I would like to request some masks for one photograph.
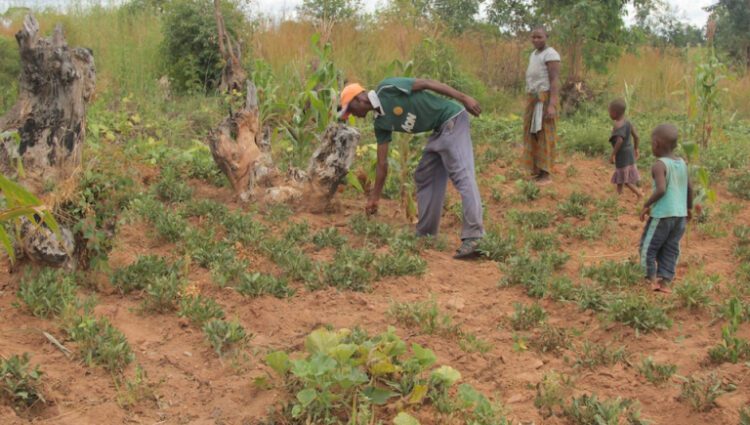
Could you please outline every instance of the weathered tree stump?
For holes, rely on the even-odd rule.
[[[309,179],[309,187],[305,194],[311,208],[315,210],[327,208],[336,193],[339,186],[345,179],[356,156],[356,148],[360,139],[360,132],[356,129],[340,123],[334,123],[328,127],[321,138],[319,146],[311,157],[307,172]]]
[[[19,182],[32,192],[39,194],[44,186],[50,182],[59,186],[75,178],[75,172],[80,166],[86,126],[86,105],[93,97],[95,86],[95,70],[93,54],[88,48],[68,48],[61,26],[56,27],[51,37],[40,37],[39,24],[32,15],[26,15],[22,28],[16,35],[20,52],[22,67],[20,78],[18,101],[5,116],[0,117],[0,132],[15,131],[19,137],[0,140],[0,171],[7,176],[17,177]],[[74,242],[70,231],[61,227],[59,237],[45,227],[26,221],[21,226],[20,254],[24,254],[36,261],[56,266],[70,265]],[[19,161],[23,168],[23,174],[19,173]]]
[[[227,31],[221,12],[219,0],[214,0],[214,13],[217,26],[219,49],[225,64],[222,72],[222,76],[219,88],[222,92],[231,92],[234,90],[241,92],[244,84],[247,78],[246,72],[242,67],[240,61],[240,50],[238,45],[235,49],[235,44]]]

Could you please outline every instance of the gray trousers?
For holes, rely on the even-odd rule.
[[[442,213],[448,177],[452,182],[462,197],[463,217],[463,224],[461,239],[482,237],[484,235],[481,198],[475,176],[475,168],[468,113],[464,111],[445,123],[429,137],[421,159],[415,172],[416,192],[418,212],[417,234],[421,236],[437,234]]]

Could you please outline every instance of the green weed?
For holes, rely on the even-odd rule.
[[[512,222],[520,226],[532,229],[541,229],[549,227],[556,216],[551,212],[542,210],[536,211],[529,211],[509,210],[508,216]]]
[[[745,171],[730,177],[728,184],[728,189],[730,193],[739,198],[746,200],[750,200],[750,172]]]
[[[189,227],[187,221],[176,213],[165,208],[162,209],[153,222],[153,224],[159,236],[166,241],[174,243],[180,241]]]
[[[230,257],[221,257],[216,261],[211,264],[211,274],[213,279],[218,286],[223,288],[229,286],[233,287],[239,284],[244,275],[250,267],[249,261],[232,256]]]
[[[677,365],[667,363],[663,364],[655,363],[651,357],[648,357],[643,359],[641,364],[638,368],[640,374],[644,376],[648,381],[654,384],[661,384],[666,382],[677,372]]]
[[[210,319],[223,319],[225,316],[224,312],[220,305],[213,299],[198,295],[196,296],[186,296],[181,298],[180,302],[178,316],[188,318],[195,326],[201,326]]]
[[[729,315],[728,320],[729,323],[722,328],[722,342],[709,350],[709,358],[712,362],[720,364],[725,362],[736,363],[741,360],[750,360],[750,344],[747,340],[736,335],[745,313],[739,300],[735,298],[729,303],[727,314]]]
[[[604,290],[597,286],[581,285],[576,288],[575,295],[578,306],[582,310],[603,311],[607,308],[609,296]]]
[[[601,263],[583,268],[581,273],[583,277],[591,279],[606,288],[624,288],[634,286],[643,280],[643,273],[639,265],[628,261],[624,262],[605,261]]]
[[[19,289],[17,293],[18,298],[23,302],[27,310],[36,317],[45,318],[60,315],[68,304],[76,303],[76,292],[77,288],[75,275],[59,270],[47,268],[34,276],[27,273],[21,281],[19,285]]]
[[[188,200],[192,197],[193,189],[189,186],[176,168],[172,166],[166,166],[161,169],[160,179],[155,186],[155,191],[158,197],[164,201],[171,202],[183,202]]]
[[[299,244],[308,242],[311,238],[310,233],[310,228],[308,222],[302,221],[304,222],[295,223],[291,224],[287,229],[284,235],[285,240]]]
[[[119,379],[115,377],[115,385],[117,389],[117,403],[121,408],[128,409],[134,406],[143,400],[147,400],[158,401],[155,391],[156,384],[149,382],[147,373],[140,365],[136,365],[134,375],[132,379],[126,379],[123,386]]]
[[[322,283],[331,286],[341,289],[360,291],[366,291],[370,289],[370,284],[374,276],[369,268],[375,260],[375,254],[366,249],[356,249],[348,247],[342,247],[342,249],[338,250],[332,262],[325,265],[322,270]]]
[[[328,247],[339,249],[348,242],[345,236],[341,235],[338,229],[334,227],[330,227],[328,228],[322,229],[313,235],[312,240],[313,243],[318,250]]]
[[[282,223],[287,221],[294,213],[292,209],[288,205],[282,204],[275,204],[268,207],[265,212],[265,216],[270,222],[275,223]]]
[[[282,269],[287,277],[293,280],[303,281],[310,286],[314,286],[319,284],[314,264],[307,254],[294,243],[283,239],[266,239],[260,242],[260,249],[275,263]]]
[[[547,418],[556,414],[556,410],[563,406],[564,402],[571,390],[572,384],[569,377],[553,370],[544,374],[542,380],[536,386],[536,395],[534,401],[534,405],[539,411],[543,418]]]
[[[240,323],[236,321],[229,322],[219,319],[212,319],[204,324],[203,329],[205,335],[208,341],[213,348],[217,355],[222,356],[228,353],[234,352],[242,348],[248,337],[244,329]]]
[[[382,223],[368,219],[365,215],[359,214],[352,217],[349,222],[352,232],[360,236],[364,237],[369,241],[374,243],[380,246],[386,244],[390,238],[394,236],[394,231],[392,227],[386,223]]]
[[[548,290],[549,296],[553,299],[559,301],[574,301],[578,299],[578,289],[569,278],[562,276],[557,276],[550,282]]]
[[[537,199],[541,196],[541,192],[538,186],[532,181],[521,180],[517,180],[515,184],[518,193],[517,195],[520,200],[527,201],[532,201]]]
[[[67,331],[71,339],[77,343],[79,353],[88,365],[98,365],[111,372],[120,372],[135,358],[124,334],[111,325],[107,318],[97,318],[87,313],[77,315],[70,321]]]
[[[222,222],[226,230],[226,239],[231,242],[239,242],[247,246],[255,245],[264,239],[268,234],[268,228],[256,219],[254,215],[235,212],[227,214],[223,219]]]
[[[434,334],[444,336],[455,336],[461,333],[460,327],[453,322],[453,318],[448,314],[441,312],[435,300],[431,299],[432,300],[411,303],[405,302],[392,302],[387,313],[395,320],[405,326],[420,329],[422,333],[432,335]]]
[[[684,307],[690,310],[696,310],[707,307],[712,303],[709,294],[720,279],[718,275],[707,276],[702,273],[696,273],[674,287],[674,292],[679,303]]]
[[[580,368],[593,369],[603,366],[612,366],[618,363],[626,362],[628,357],[625,347],[613,348],[607,345],[593,343],[589,341],[584,341],[579,355],[575,362],[575,366]]]
[[[229,213],[229,210],[226,205],[212,200],[204,199],[199,200],[193,200],[186,203],[183,208],[182,213],[188,217],[202,217],[207,219],[213,223],[221,223]]]
[[[578,192],[572,192],[566,201],[558,205],[558,210],[564,217],[573,217],[583,219],[586,217],[589,207],[592,202],[591,196]]]
[[[468,353],[478,352],[483,354],[489,352],[492,348],[492,344],[486,341],[479,338],[473,333],[462,333],[462,334],[458,341],[459,347],[464,351]]]
[[[685,378],[681,377],[682,382],[681,387],[680,400],[688,403],[694,412],[706,412],[712,410],[716,405],[716,399],[727,392],[731,387],[726,386],[722,381],[714,372],[704,376],[696,376],[692,375]]]
[[[378,255],[373,263],[378,277],[397,276],[404,276],[408,275],[415,276],[420,276],[425,273],[427,266],[427,262],[417,255],[411,254],[405,251],[398,251],[391,249],[390,253],[383,255]]]
[[[142,310],[146,312],[161,313],[171,312],[177,309],[180,293],[187,282],[174,272],[166,275],[156,277],[149,283],[145,289],[145,296],[141,306]]]
[[[589,395],[584,395],[572,399],[570,404],[564,407],[564,414],[573,425],[588,425],[592,424],[609,425],[618,425],[622,423],[626,423],[632,425],[645,425],[650,423],[640,418],[640,411],[632,400],[617,398],[613,400],[599,400],[595,394]]]
[[[552,273],[554,269],[549,263],[541,259],[531,257],[526,253],[522,253],[510,257],[500,266],[505,275],[501,280],[500,285],[505,286],[520,285],[525,287],[529,295],[535,297],[540,298],[546,295],[548,286],[552,278]]]
[[[190,229],[185,233],[184,242],[184,250],[196,264],[202,267],[207,268],[211,267],[214,263],[225,264],[230,261],[236,255],[231,243],[227,241],[217,241],[214,232],[210,229]]]
[[[23,353],[21,356],[13,355],[8,358],[0,357],[0,394],[9,401],[14,406],[18,408],[28,408],[39,402],[46,403],[42,389],[42,377],[43,373],[39,370],[39,365],[31,366],[29,353]]]
[[[272,295],[278,298],[283,298],[290,297],[295,293],[294,289],[290,288],[286,280],[282,278],[277,278],[273,276],[256,272],[257,273],[244,273],[240,276],[239,282],[235,288],[237,292],[243,295],[253,297],[258,297],[264,295]]]
[[[558,353],[563,349],[570,347],[570,339],[569,332],[564,328],[554,326],[544,323],[541,327],[539,331],[532,336],[529,341],[529,347],[541,353]]]
[[[509,323],[512,329],[517,331],[522,330],[528,330],[537,326],[546,321],[547,317],[546,311],[537,302],[528,306],[518,303],[514,303],[514,312],[509,319]]]
[[[672,324],[672,320],[668,317],[666,311],[660,306],[655,304],[643,295],[628,294],[618,296],[609,302],[606,309],[612,319],[630,326],[638,331],[649,332],[656,330],[665,330],[670,328]]]
[[[511,423],[505,416],[506,412],[505,408],[499,403],[493,403],[469,384],[462,384],[458,387],[456,407],[460,417],[466,424],[477,425],[510,425]]]
[[[503,262],[516,251],[516,237],[514,232],[508,232],[503,235],[501,229],[493,229],[486,233],[484,237],[480,240],[478,248],[481,254],[488,259],[499,262]]]

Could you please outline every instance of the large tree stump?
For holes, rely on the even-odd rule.
[[[209,136],[209,146],[214,160],[227,177],[235,192],[244,203],[252,199],[257,180],[267,179],[273,172],[273,165],[270,159],[270,148],[263,142],[259,117],[257,91],[254,85],[248,81],[245,103],[243,108],[230,114]]]
[[[95,70],[92,52],[85,48],[68,48],[60,25],[56,27],[52,36],[45,38],[40,36],[38,23],[32,15],[26,15],[22,29],[15,35],[19,46],[22,66],[20,78],[18,101],[6,115],[0,118],[0,132],[15,131],[21,137],[0,139],[0,171],[6,175],[15,177],[32,192],[39,194],[48,181],[60,185],[74,178],[75,171],[80,165],[86,125],[86,104],[92,98],[95,87]],[[59,238],[45,227],[24,222],[21,228],[21,254],[25,254],[37,261],[57,266],[70,263],[73,243],[70,231],[62,228]],[[19,161],[23,167],[23,174],[19,174]]]
[[[314,210],[327,209],[339,186],[345,180],[356,155],[356,148],[360,139],[360,132],[356,129],[340,123],[335,123],[328,126],[321,139],[320,144],[311,157],[307,172],[309,179],[309,188],[306,192],[306,198]]]

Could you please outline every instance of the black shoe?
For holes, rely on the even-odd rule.
[[[463,239],[461,246],[457,249],[456,254],[452,257],[455,259],[461,259],[461,260],[478,258],[481,254],[478,249],[480,238],[472,238],[468,239]]]

